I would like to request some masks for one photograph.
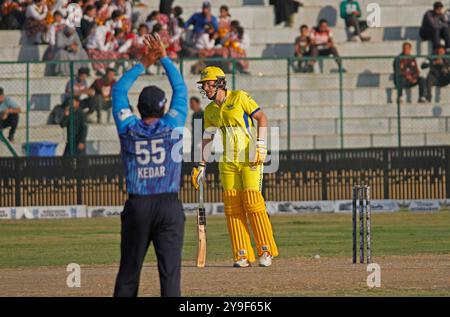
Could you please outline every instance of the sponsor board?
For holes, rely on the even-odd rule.
[[[184,213],[187,215],[196,215],[198,207],[198,204],[194,203],[184,203],[183,206]],[[212,203],[205,203],[204,205],[205,211],[207,215],[213,213],[213,209],[214,207]]]
[[[374,212],[395,212],[399,211],[400,207],[397,201],[389,200],[372,200],[370,203],[371,211]],[[334,209],[336,213],[351,213],[353,208],[352,205],[352,201],[348,200],[349,201],[336,201],[335,204],[335,209]]]
[[[24,216],[24,208],[22,207],[1,207],[0,210],[0,220],[4,219],[5,220],[9,220],[22,219]]]
[[[79,206],[44,206],[46,207],[38,206],[34,206],[24,207],[24,217],[27,219],[50,219],[73,218],[86,218],[86,206],[77,205]]]
[[[104,217],[119,217],[122,212],[124,208],[123,206],[97,206],[93,207],[88,207],[87,210],[87,217],[91,218]]]
[[[119,216],[123,210],[123,206],[97,206],[93,207],[81,206],[32,206],[30,207],[0,207],[0,220],[5,219],[48,219],[98,217],[110,217]],[[269,214],[295,214],[313,212],[321,212],[352,213],[352,200],[342,200],[340,201],[284,201],[280,202],[270,201],[266,201],[266,209]],[[396,212],[402,209],[414,212],[431,212],[450,209],[450,200],[406,200],[402,201],[392,200],[371,200],[371,210],[376,213],[383,212]],[[207,215],[224,215],[224,207],[223,203],[205,203],[204,205]],[[198,203],[184,203],[183,208],[185,215],[196,215]]]
[[[318,212],[334,212],[335,208],[334,202],[330,201],[296,201],[292,202],[274,202],[265,204],[277,204],[276,212],[281,213],[295,213]]]
[[[406,209],[408,209],[413,212],[421,212],[428,211],[432,212],[434,211],[438,211],[441,209],[441,205],[438,200],[411,200],[413,201],[408,201],[402,202],[402,206],[406,207]]]
[[[213,203],[211,207],[212,207],[211,214],[215,215],[219,214],[220,215],[224,215],[224,204],[222,203]]]

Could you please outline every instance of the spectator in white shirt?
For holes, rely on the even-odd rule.
[[[35,45],[43,44],[47,44],[48,42],[47,34],[48,30],[48,25],[46,20],[48,9],[44,1],[42,0],[34,0],[33,4],[28,6],[26,12],[26,19],[24,28],[26,32],[27,36],[33,39]]]

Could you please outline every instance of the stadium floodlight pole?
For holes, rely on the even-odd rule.
[[[396,80],[397,86],[397,96],[396,100],[397,108],[397,124],[398,142],[398,146],[400,149],[401,145],[401,116],[400,101],[399,97],[402,89],[400,84],[399,81],[400,61],[401,57],[400,57],[396,59],[395,64],[396,70],[394,75]]]
[[[343,74],[342,59],[343,58],[339,57],[339,99],[340,119],[340,145],[341,149],[344,149],[344,126],[343,119],[344,121],[343,115],[344,117],[343,109],[344,105],[343,94]]]
[[[291,77],[290,67],[291,63],[291,59],[289,56],[287,59],[287,149],[290,150],[291,148]]]
[[[27,62],[26,65],[26,106],[27,110],[26,115],[26,155],[28,158],[29,154],[29,128],[30,104],[30,88],[29,84],[30,80],[30,76],[29,71],[30,71],[29,62]]]
[[[74,68],[73,61],[70,61],[70,112],[70,116],[69,127],[70,135],[69,144],[70,156],[73,157],[75,153],[75,139],[74,130],[75,130],[74,123],[75,125],[74,118],[74,110],[73,106],[74,90],[73,86],[74,84]]]

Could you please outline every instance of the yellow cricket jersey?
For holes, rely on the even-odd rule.
[[[228,90],[226,96],[224,103],[220,106],[213,101],[206,108],[204,112],[204,120],[205,136],[210,136],[219,128],[223,141],[224,153],[233,153],[234,160],[238,159],[236,155],[245,154],[246,162],[248,158],[249,139],[256,139],[256,135],[255,126],[252,119],[253,115],[261,109],[258,105],[247,92],[241,90],[233,91]]]

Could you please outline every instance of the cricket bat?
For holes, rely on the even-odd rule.
[[[205,267],[206,261],[206,216],[203,199],[203,182],[200,182],[199,195],[199,205],[197,211],[197,218],[198,240],[197,265],[197,267],[201,268]]]

